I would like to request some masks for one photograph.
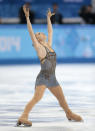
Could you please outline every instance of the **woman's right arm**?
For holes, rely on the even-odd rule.
[[[33,31],[31,23],[29,17],[26,18],[27,22],[27,25],[30,36],[33,43],[35,47],[37,47],[39,43],[38,44],[38,40],[37,40]]]
[[[40,59],[44,58],[46,54],[46,52],[43,46],[39,44],[38,40],[37,40],[32,28],[32,27],[29,17],[29,8],[26,8],[24,4],[23,8],[26,18],[28,30],[31,38],[34,46]]]
[[[36,48],[38,46],[38,42],[33,31],[31,23],[29,17],[29,8],[26,8],[25,4],[23,7],[24,14],[25,13],[27,24],[28,30],[33,43]]]

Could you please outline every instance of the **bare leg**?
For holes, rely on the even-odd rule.
[[[24,110],[24,111],[19,119],[20,121],[24,121],[26,124],[26,122],[29,123],[28,118],[29,112],[31,111],[35,104],[39,102],[43,96],[44,92],[46,88],[46,86],[42,85],[44,86],[37,86],[35,90],[34,96],[33,96],[32,100],[29,101]]]
[[[60,86],[56,86],[58,87],[48,88],[53,94],[57,99],[58,100],[60,105],[64,110],[68,119],[69,120],[73,120],[80,121],[83,119],[78,115],[77,115],[71,111],[67,103],[65,98],[61,87]]]

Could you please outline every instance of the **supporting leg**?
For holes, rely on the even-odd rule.
[[[28,120],[28,116],[30,111],[31,111],[35,104],[36,104],[40,101],[43,96],[44,92],[46,88],[46,86],[42,85],[44,86],[37,86],[33,97],[32,100],[29,101],[24,110],[24,111],[18,121],[20,123],[22,123],[31,125],[33,124],[29,121]]]

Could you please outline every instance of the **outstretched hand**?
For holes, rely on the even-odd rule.
[[[24,12],[26,17],[29,17],[29,9],[30,8],[26,7],[26,5],[23,6],[23,10]]]
[[[51,16],[55,15],[55,13],[51,13],[50,7],[48,10],[47,16],[51,17]]]

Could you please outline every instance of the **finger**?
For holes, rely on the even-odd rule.
[[[23,11],[25,9],[25,5],[23,5]]]
[[[26,5],[24,5],[23,8],[24,11],[26,11]]]
[[[24,3],[23,7],[26,8],[26,5]]]

